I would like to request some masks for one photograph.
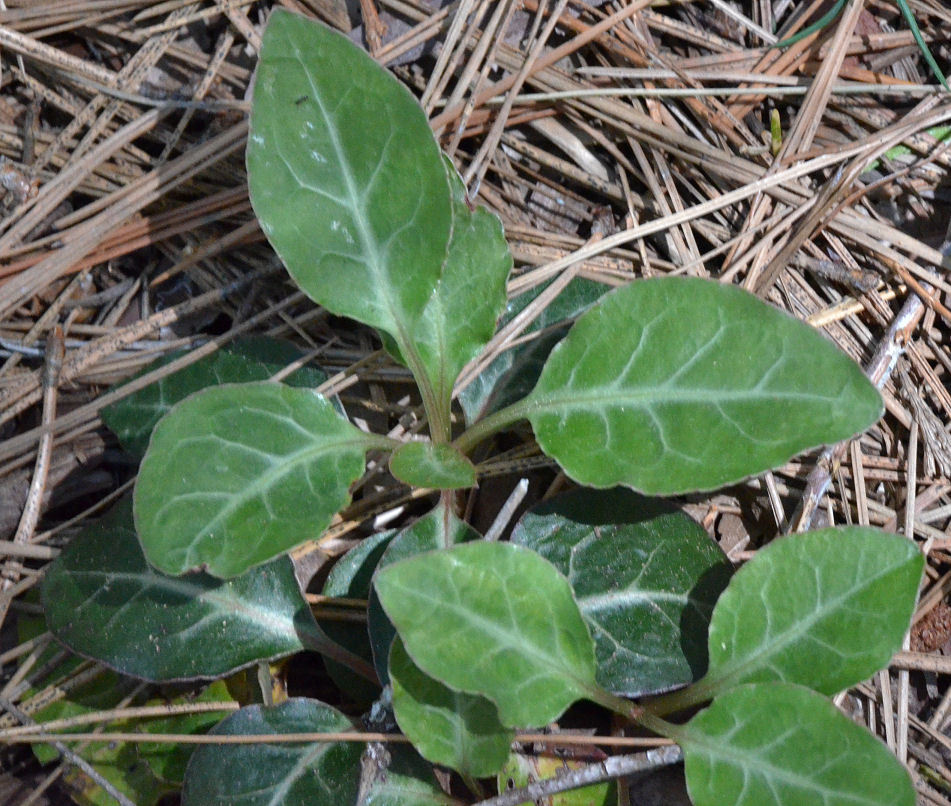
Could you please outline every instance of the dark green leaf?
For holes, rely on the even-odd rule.
[[[597,488],[623,484],[652,494],[667,494],[712,489],[781,464],[795,454],[820,444],[842,440],[871,425],[882,412],[881,396],[855,363],[812,329],[734,287],[693,278],[641,279],[613,292],[580,319],[552,353],[532,394],[510,410],[511,417],[528,417],[541,447],[577,481]]]
[[[139,757],[145,761],[154,775],[160,780],[180,787],[184,779],[186,765],[196,745],[164,742],[142,742],[137,745]],[[222,712],[200,712],[196,713],[175,714],[167,717],[143,720],[135,724],[113,728],[117,730],[138,730],[155,734],[198,735],[207,733],[221,720]],[[201,702],[227,702],[233,700],[224,681],[214,681],[197,696],[189,695],[175,698],[171,704],[179,704]],[[168,699],[149,701],[148,705],[169,705]]]
[[[328,576],[322,592],[326,596],[359,599],[367,599],[370,594],[372,576],[386,548],[396,533],[395,529],[369,536],[344,555],[334,566]],[[373,655],[368,634],[365,629],[357,629],[353,623],[318,619],[318,622],[329,638],[368,662],[373,663]],[[368,704],[379,696],[380,688],[354,673],[346,667],[326,657],[325,666],[334,683],[356,703]]]
[[[365,745],[357,742],[287,742],[240,745],[202,745],[194,752],[188,765],[182,797],[183,806],[299,806],[345,806],[355,803],[360,781],[360,758]],[[255,706],[244,708],[225,719],[211,733],[215,735],[246,735],[353,731],[353,726],[345,716],[329,706],[314,700],[295,698],[273,707]]]
[[[434,444],[430,442],[407,442],[396,449],[391,456],[389,468],[392,474],[405,483],[415,487],[450,490],[469,488],[475,486],[476,480],[475,468],[469,459],[447,444]]]
[[[274,10],[264,34],[253,97],[247,159],[251,200],[262,227],[298,285],[313,299],[334,313],[346,315],[387,332],[402,342],[435,290],[447,252],[452,222],[449,188],[440,154],[422,110],[406,88],[345,37],[320,24],[282,10]]]
[[[475,530],[458,518],[444,502],[440,502],[433,510],[410,526],[400,531],[388,546],[377,567],[381,569],[397,561],[422,553],[481,538]],[[380,605],[375,590],[371,588],[368,609],[368,630],[377,676],[385,686],[388,682],[388,661],[390,650],[396,631]]]
[[[459,401],[470,424],[490,413],[525,397],[535,385],[551,349],[565,336],[572,320],[586,310],[609,290],[609,286],[576,276],[523,332],[528,334],[543,330],[547,331],[535,339],[501,352],[459,395]],[[509,301],[500,324],[507,324],[546,288],[545,284],[522,294]]]
[[[300,358],[302,353],[288,342],[267,337],[250,337],[240,339],[103,409],[101,415],[103,421],[116,435],[125,450],[139,459],[144,455],[154,426],[174,404],[195,392],[207,387],[227,383],[240,383],[265,380]],[[316,387],[327,379],[323,372],[310,367],[303,367],[287,377],[284,382],[294,387]],[[184,355],[186,351],[179,351],[153,362],[133,379],[168,364]]]
[[[411,658],[426,673],[454,689],[484,695],[497,704],[501,723],[507,726],[541,726],[553,720],[578,698],[596,696],[594,646],[567,581],[552,565],[530,550],[507,543],[476,542],[428,553],[396,563],[378,571],[374,584],[384,608],[396,627]]]
[[[760,551],[735,576],[717,604],[712,617],[709,638],[710,667],[706,678],[698,684],[699,691],[716,693],[744,682],[781,681],[800,684],[830,695],[866,679],[885,664],[900,647],[913,610],[924,561],[915,543],[904,538],[862,526],[829,529],[781,538]]]
[[[387,763],[385,769],[381,769],[366,789],[365,797],[358,806],[463,806],[461,802],[442,791],[433,773],[432,767],[409,747],[393,743],[387,744],[384,752]]]
[[[819,694],[793,685],[775,683],[743,686],[719,697],[675,735],[683,748],[688,789],[694,806],[813,806],[914,806],[916,799],[908,774],[878,739],[837,711],[831,703]]]
[[[397,637],[391,648],[389,670],[395,716],[403,733],[410,738],[420,754],[430,761],[453,769],[475,778],[490,776],[498,772],[507,759],[514,732],[500,725],[495,705],[483,697],[450,689],[420,670],[407,655],[401,641]]]
[[[218,677],[259,660],[279,657],[304,649],[300,636],[317,628],[297,585],[290,559],[283,557],[226,582],[200,573],[181,578],[162,575],[146,562],[132,525],[130,500],[119,502],[107,516],[78,534],[50,566],[41,589],[50,631],[73,651],[101,661],[123,673],[155,681]]]
[[[614,693],[632,697],[663,691],[692,682],[705,672],[707,664],[707,631],[712,608],[730,579],[731,565],[717,545],[695,521],[671,506],[620,488],[608,491],[578,490],[540,505],[524,515],[513,531],[512,542],[527,546],[553,563],[570,581],[579,607],[595,640],[598,663],[598,684]]]
[[[267,382],[213,387],[197,393],[176,405],[156,427],[135,486],[135,522],[147,558],[155,567],[169,574],[181,574],[199,567],[220,578],[237,575],[321,534],[334,514],[349,502],[349,486],[363,473],[365,453],[374,440],[341,418],[326,400],[312,392]]]

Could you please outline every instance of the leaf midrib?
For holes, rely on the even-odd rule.
[[[258,618],[258,614],[279,612],[272,608],[268,610],[257,601],[250,605],[246,599],[189,583],[186,579],[162,576],[149,571],[139,572],[93,571],[70,571],[70,575],[76,578],[93,579],[103,578],[105,583],[97,589],[96,594],[106,586],[115,581],[135,584],[141,588],[152,588],[187,597],[192,600],[188,604],[193,607],[197,600],[199,607],[203,604],[224,615],[232,615],[265,628],[285,621],[290,627],[282,632],[297,637],[293,614],[283,619],[266,619]],[[95,594],[86,598],[79,608],[95,605]],[[196,623],[207,618],[209,614],[205,613],[195,620]],[[269,604],[274,602],[274,596],[272,591],[267,600]]]
[[[608,387],[595,388],[571,395],[562,390],[557,393],[534,393],[515,405],[520,411],[520,415],[527,418],[536,413],[556,413],[560,410],[582,408],[588,411],[604,408],[614,408],[625,405],[646,409],[655,405],[688,404],[718,405],[722,403],[770,401],[816,402],[824,404],[840,399],[836,396],[827,397],[796,392],[747,390],[733,391],[712,390],[707,388],[676,388],[672,390],[660,386],[634,390],[619,390]]]
[[[389,331],[394,330],[403,313],[395,303],[395,293],[387,275],[383,258],[376,238],[365,215],[350,165],[337,132],[337,127],[324,105],[321,91],[316,86],[303,58],[298,43],[293,41],[294,54],[311,89],[313,100],[323,117],[333,150],[346,186],[350,209],[358,229],[371,272],[383,291],[381,295],[390,318],[390,327],[385,329]]]
[[[810,631],[816,623],[829,617],[830,610],[837,609],[845,601],[866,590],[880,579],[900,569],[904,562],[880,571],[873,577],[865,579],[864,584],[851,588],[833,600],[827,600],[827,606],[814,610],[805,618],[798,619],[776,640],[771,642],[761,650],[741,657],[732,662],[727,662],[715,670],[711,668],[703,682],[704,687],[719,686],[729,680],[749,672],[749,666],[754,669],[764,667],[766,659],[777,655]],[[855,656],[842,654],[843,659]],[[714,624],[711,620],[711,631]]]
[[[443,611],[447,610],[483,628],[483,632],[496,640],[495,647],[501,644],[506,648],[516,649],[520,654],[526,655],[542,669],[560,669],[565,677],[577,686],[577,691],[583,694],[597,687],[593,677],[587,680],[580,677],[572,670],[565,668],[558,655],[546,655],[536,648],[535,642],[515,642],[510,633],[497,628],[493,622],[482,617],[473,610],[455,602],[450,603],[429,595],[422,589],[410,589],[399,585],[404,595],[415,596],[422,599]],[[481,694],[478,690],[469,693]]]
[[[728,743],[713,741],[714,737],[709,734],[690,729],[689,723],[683,733],[685,739],[689,738],[688,744],[700,749],[713,763],[717,761],[730,763],[743,770],[764,771],[760,776],[764,778],[771,776],[783,783],[792,784],[825,796],[843,797],[841,790],[831,790],[825,786],[821,786],[809,779],[803,779],[802,774],[794,774],[769,762],[763,761],[754,766],[749,763],[750,750],[734,753],[725,751],[732,747]],[[882,806],[880,801],[863,798],[847,792],[844,797],[853,802],[865,806]],[[705,741],[709,737],[711,741]]]
[[[226,524],[227,519],[241,506],[253,498],[260,497],[261,493],[272,488],[280,478],[295,470],[301,465],[327,454],[343,452],[350,448],[365,450],[369,447],[366,439],[349,437],[338,441],[327,442],[326,437],[318,444],[301,450],[288,456],[282,456],[268,469],[240,491],[228,496],[228,500],[224,507],[197,532],[191,538],[188,543],[188,552],[190,557],[196,545],[205,539],[215,527]],[[167,510],[174,507],[180,497],[174,497],[157,510],[152,520],[157,522]],[[190,495],[213,494],[221,494],[222,491],[207,490],[197,492]],[[177,540],[165,541],[175,546],[179,545]]]

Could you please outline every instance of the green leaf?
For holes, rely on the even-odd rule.
[[[381,569],[393,563],[422,553],[481,538],[478,532],[462,521],[441,501],[435,508],[410,526],[399,532],[389,545],[380,560],[377,569]],[[380,681],[385,685],[389,682],[388,663],[390,650],[396,631],[380,604],[375,589],[371,588],[368,606],[368,632],[373,654],[375,670]]]
[[[505,304],[505,284],[513,264],[500,219],[483,208],[469,209],[462,181],[450,163],[445,167],[453,194],[453,226],[448,255],[438,284],[413,331],[412,338],[438,399],[449,405],[454,383],[462,368],[477,355],[494,334],[497,320]]]
[[[386,766],[379,769],[379,774],[375,775],[367,787],[364,798],[360,802],[359,806],[462,806],[462,802],[443,792],[434,776],[432,767],[409,747],[393,743],[387,745],[381,752]]]
[[[104,422],[117,436],[124,449],[140,460],[145,453],[153,428],[174,404],[195,392],[207,387],[227,383],[240,383],[266,380],[302,356],[302,352],[288,342],[268,337],[250,337],[240,339],[103,409],[100,414]],[[326,379],[325,373],[311,367],[303,367],[287,377],[284,383],[297,387],[316,387]],[[187,351],[178,351],[156,361],[135,375],[134,379],[180,358]]]
[[[579,697],[596,697],[594,646],[566,580],[552,565],[531,551],[508,543],[476,542],[420,555],[380,569],[374,583],[382,605],[396,627],[412,660],[425,672],[451,688],[488,697],[498,706],[500,723],[507,726],[540,726],[554,720]]]
[[[556,777],[577,769],[587,763],[542,755],[524,755],[512,753],[498,777],[498,787],[500,794],[509,789],[523,788],[539,781]],[[545,798],[542,802],[549,806],[613,806],[618,803],[617,787],[614,780],[562,792]],[[519,806],[535,806],[532,802],[525,801]]]
[[[345,37],[314,21],[276,9],[265,30],[253,96],[247,158],[251,202],[265,233],[302,291],[332,312],[345,315],[390,333],[402,344],[409,325],[419,317],[437,285],[446,255],[452,226],[450,195],[442,159],[424,114],[408,90]]]
[[[509,410],[505,420],[528,417],[541,447],[579,483],[600,487],[622,484],[655,495],[712,489],[781,464],[795,454],[815,446],[848,438],[873,423],[882,412],[882,399],[858,366],[814,330],[734,287],[694,278],[662,278],[636,281],[607,295],[601,304],[581,317],[552,353],[532,394]]]
[[[683,749],[688,790],[694,806],[812,806],[915,806],[915,793],[907,773],[879,740],[837,711],[828,700],[810,690],[787,684],[774,683],[742,686],[720,697],[675,734]]]
[[[613,693],[633,697],[664,691],[697,680],[707,669],[707,634],[711,611],[730,578],[732,567],[719,547],[695,521],[670,505],[620,488],[608,491],[580,490],[557,497],[528,511],[514,528],[511,541],[537,551],[567,576],[596,644],[599,684]]]
[[[289,558],[283,557],[226,582],[200,573],[181,578],[163,575],[146,562],[132,525],[131,502],[125,498],[102,519],[82,530],[50,565],[41,590],[49,628],[60,641],[79,654],[97,659],[125,674],[156,681],[219,677],[259,660],[279,657],[304,649],[301,636],[318,630],[299,588]]]
[[[436,444],[429,442],[407,442],[396,449],[391,456],[389,465],[391,473],[397,478],[405,483],[415,487],[450,490],[470,488],[476,485],[476,474],[474,465],[467,457],[447,444]]]
[[[349,502],[349,486],[363,473],[365,452],[375,441],[340,417],[326,400],[312,392],[267,382],[213,387],[197,393],[176,405],[156,427],[135,486],[135,522],[146,556],[158,570],[178,575],[200,567],[219,577],[235,576],[321,534],[335,513]]]
[[[167,742],[143,742],[138,744],[138,754],[148,765],[153,774],[160,780],[180,787],[183,782],[187,764],[196,746],[191,744],[175,744]],[[175,714],[164,718],[148,719],[116,730],[137,730],[153,734],[201,735],[210,731],[221,719],[221,712],[200,712],[196,713]],[[190,694],[177,697],[170,704],[179,704],[201,702],[227,702],[233,700],[224,681],[214,681],[197,696]],[[169,701],[165,698],[148,701],[147,705],[168,705]]]
[[[866,527],[833,528],[781,538],[760,551],[735,576],[715,607],[709,631],[710,668],[706,677],[696,688],[715,693],[745,682],[782,681],[804,685],[830,695],[860,682],[885,665],[902,643],[914,606],[925,560],[913,541]]]
[[[358,599],[367,599],[370,594],[372,576],[385,550],[396,534],[396,530],[387,530],[366,538],[337,561],[329,573],[322,592],[324,596]],[[356,703],[368,705],[379,696],[380,687],[371,683],[344,666],[326,657],[324,661],[328,673],[336,685]],[[319,624],[329,638],[370,663],[374,661],[368,633],[362,629],[355,629],[352,623],[328,619],[324,620],[318,619]]]
[[[401,640],[393,641],[389,662],[389,675],[392,691],[394,715],[403,733],[409,737],[420,754],[431,762],[451,768],[474,778],[490,776],[498,772],[507,759],[514,732],[499,723],[497,710],[494,704],[483,697],[452,690],[423,672],[408,656]]]
[[[339,806],[356,803],[360,779],[360,758],[365,745],[357,742],[298,742],[294,743],[258,743],[247,745],[202,745],[193,754],[187,768],[182,798],[183,806],[230,806],[239,803],[243,806]],[[314,700],[295,698],[273,707],[255,706],[244,708],[223,720],[211,733],[215,735],[246,735],[353,731],[353,726],[345,716],[329,706]]]
[[[580,277],[575,277],[523,332],[528,334],[543,330],[548,332],[530,341],[506,350],[497,356],[458,396],[467,420],[470,424],[496,410],[522,399],[531,391],[538,379],[545,361],[555,344],[565,336],[573,319],[589,308],[609,290],[609,286]],[[547,287],[547,283],[513,298],[507,304],[500,324],[506,324],[522,311]]]

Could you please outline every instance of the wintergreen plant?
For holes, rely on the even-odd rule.
[[[813,446],[848,438],[877,421],[883,402],[857,366],[814,330],[732,286],[684,278],[639,280],[604,295],[594,284],[573,284],[547,313],[571,329],[499,358],[462,396],[466,423],[453,419],[454,382],[495,333],[512,263],[498,218],[468,202],[462,182],[440,151],[414,96],[348,40],[305,18],[275,10],[265,32],[254,93],[247,158],[251,200],[262,227],[297,285],[325,309],[376,328],[390,354],[413,372],[428,425],[428,438],[403,442],[364,432],[313,390],[320,379],[303,371],[282,384],[264,380],[286,357],[273,342],[242,343],[118,404],[104,415],[125,444],[144,453],[133,497],[75,540],[49,569],[43,592],[50,629],[68,646],[130,675],[157,681],[218,678],[250,664],[316,648],[348,697],[368,704],[389,682],[396,721],[424,759],[457,771],[473,786],[507,766],[515,729],[545,726],[580,698],[592,701],[683,746],[690,797],[704,804],[914,804],[909,776],[877,739],[836,711],[827,698],[881,669],[901,643],[914,603],[924,561],[913,542],[868,528],[830,529],[776,540],[731,578],[731,564],[700,526],[656,496],[710,490],[768,469]],[[472,449],[521,421],[528,421],[541,449],[583,488],[527,512],[507,542],[487,542],[453,513],[449,495],[415,525],[369,537],[339,561],[323,590],[331,596],[369,597],[368,634],[337,623],[319,627],[300,592],[287,551],[322,534],[364,471],[367,453],[388,455],[391,474],[407,484],[442,491],[476,485]],[[393,748],[387,773],[368,777],[360,743],[205,746],[192,755],[184,785],[184,803],[451,803],[419,756]],[[323,702],[295,698],[276,707],[245,706],[214,729],[222,735],[350,730],[350,720]],[[665,718],[709,702],[687,721]]]

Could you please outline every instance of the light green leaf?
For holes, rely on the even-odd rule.
[[[302,290],[327,309],[384,330],[402,342],[410,323],[418,318],[437,285],[447,252],[452,222],[449,188],[440,154],[422,110],[406,88],[345,37],[315,22],[279,9],[272,14],[264,34],[253,97],[247,156],[250,196],[264,232]]]
[[[587,761],[574,761],[559,757],[540,755],[525,755],[513,753],[497,777],[499,793],[503,793],[510,789],[520,789],[540,781],[557,777],[585,765]],[[617,786],[613,780],[555,794],[544,799],[545,806],[615,806],[618,802]],[[532,806],[539,801],[531,802],[526,801],[518,806]]]
[[[200,567],[219,577],[235,576],[321,534],[334,514],[349,502],[349,486],[363,473],[365,452],[375,441],[340,417],[326,400],[312,392],[267,382],[213,387],[199,392],[176,405],[156,427],[135,486],[135,522],[148,562],[166,573],[181,574]]]
[[[577,602],[595,640],[598,663],[597,682],[609,691],[631,697],[664,691],[697,680],[707,669],[707,633],[712,608],[730,579],[732,567],[719,547],[695,521],[665,502],[619,488],[607,491],[582,489],[552,499],[525,513],[513,531],[511,542],[530,547],[555,565],[569,579]]]
[[[760,551],[735,576],[715,607],[709,631],[710,668],[706,677],[697,686],[698,696],[747,682],[780,681],[801,684],[830,695],[866,679],[885,664],[900,647],[914,607],[924,561],[913,541],[865,527],[833,528],[781,538]]]
[[[155,776],[160,780],[180,787],[183,783],[186,765],[196,746],[189,744],[176,744],[165,742],[142,742],[137,744],[138,756],[146,762]],[[221,719],[221,712],[200,712],[196,713],[173,714],[167,717],[137,721],[131,719],[129,724],[114,729],[120,730],[137,730],[154,734],[182,734],[197,735],[208,733]],[[219,680],[210,684],[196,696],[193,692],[174,698],[170,704],[189,704],[197,702],[219,703],[233,701],[225,682]],[[168,697],[148,701],[147,705],[170,705]]]
[[[695,806],[813,806],[915,806],[915,793],[907,773],[879,740],[837,711],[831,703],[819,694],[793,685],[776,683],[743,686],[721,696],[675,734],[684,750],[688,791]]]
[[[422,670],[451,688],[488,697],[498,706],[500,723],[507,726],[541,726],[555,719],[578,698],[599,696],[595,676],[594,646],[566,579],[549,563],[530,550],[507,543],[476,542],[420,555],[379,570],[374,584],[383,607],[397,629],[411,658]]]
[[[182,578],[163,575],[146,562],[132,525],[131,502],[127,499],[115,506],[107,515],[78,534],[49,567],[41,589],[49,630],[74,652],[99,660],[123,673],[154,681],[218,677],[262,659],[272,659],[305,649],[301,635],[317,636],[317,627],[298,587],[290,560],[284,556],[227,582],[199,573]]]
[[[440,501],[435,508],[414,523],[399,532],[386,549],[376,569],[381,569],[400,560],[426,552],[445,548],[456,544],[480,539],[481,535],[470,526],[458,518],[444,502]],[[375,590],[371,587],[368,608],[368,632],[377,676],[384,686],[388,683],[388,662],[391,645],[396,634],[394,627],[381,606]]]
[[[289,364],[299,359],[302,353],[287,341],[260,336],[240,339],[103,409],[100,414],[104,422],[117,436],[124,449],[137,458],[144,456],[152,429],[174,404],[191,394],[209,386],[230,383],[240,383],[266,380]],[[326,379],[325,373],[310,367],[303,367],[285,378],[287,385],[298,387],[316,387]],[[179,351],[153,362],[134,378],[152,371],[181,357],[186,351]]]
[[[781,464],[795,454],[820,444],[842,440],[871,425],[882,412],[882,399],[858,366],[814,330],[734,287],[692,278],[660,278],[636,281],[607,295],[599,305],[582,316],[552,353],[532,394],[503,413],[505,422],[524,416],[532,422],[540,447],[580,483],[601,488],[621,484],[655,495],[712,489]]]
[[[391,473],[397,478],[405,483],[415,487],[450,490],[475,487],[476,479],[475,467],[467,457],[447,444],[436,444],[429,442],[407,442],[396,449],[391,456],[389,465]]]
[[[394,714],[403,733],[408,736],[422,756],[434,763],[448,767],[475,778],[490,776],[498,772],[508,757],[515,732],[500,725],[495,705],[484,697],[452,690],[423,672],[408,656],[401,641],[397,638],[390,649],[389,676],[392,688]]]
[[[298,742],[294,743],[258,743],[246,745],[202,745],[193,754],[187,767],[182,798],[183,806],[232,806],[239,803],[243,806],[342,806],[356,803],[360,780],[360,758],[365,745],[358,742]],[[273,707],[255,706],[244,708],[223,720],[211,733],[215,735],[239,735],[340,732],[355,730],[344,715],[327,705],[314,700],[295,698]]]
[[[505,304],[505,284],[513,263],[501,223],[497,216],[482,208],[470,209],[461,180],[450,163],[445,166],[453,192],[453,226],[448,255],[437,287],[414,328],[412,336],[438,399],[447,403],[451,400],[453,385],[463,366],[476,356],[494,334],[497,320]]]

